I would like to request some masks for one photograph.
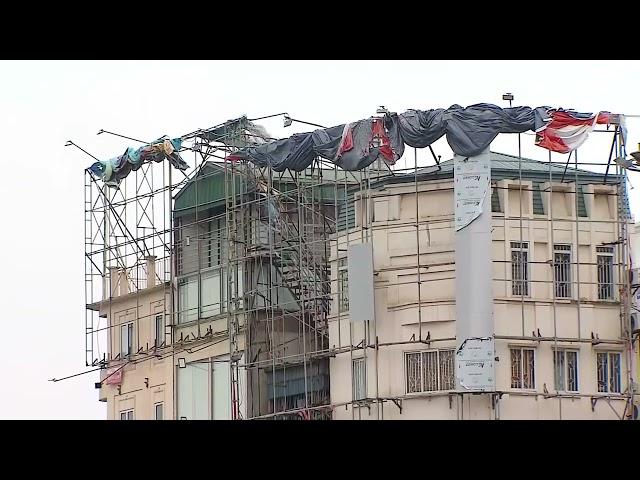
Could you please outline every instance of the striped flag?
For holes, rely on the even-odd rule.
[[[596,124],[607,124],[616,123],[613,117],[617,117],[607,112],[601,112],[597,114],[587,113],[580,113],[569,110],[558,109],[550,111],[551,121],[544,127],[536,133],[536,137],[535,144],[539,146],[555,152],[564,153],[568,153],[574,150],[583,144]]]

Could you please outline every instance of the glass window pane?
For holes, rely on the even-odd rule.
[[[611,353],[609,358],[610,366],[610,392],[615,393],[621,393],[621,382],[620,359],[621,357],[619,353]]]
[[[206,420],[210,419],[209,408],[210,399],[209,394],[209,363],[193,363],[185,365],[186,367],[177,369],[178,396],[177,400],[178,412],[178,418],[184,417],[190,420]]]
[[[597,353],[597,376],[598,392],[607,392],[608,388],[608,361],[606,353]]]
[[[561,391],[565,391],[565,352],[560,350],[554,352],[554,362],[555,384],[555,389]]]
[[[230,387],[230,363],[226,362],[214,362],[213,367],[213,420],[231,420],[231,401],[230,396],[231,392]],[[217,359],[222,361],[222,357]]]
[[[597,262],[598,284],[598,299],[613,299],[613,257],[609,255],[597,255]]]
[[[573,351],[566,352],[567,374],[567,391],[570,391],[574,392],[578,391],[578,352]]]
[[[423,352],[423,374],[424,378],[423,383],[424,387],[424,391],[438,391],[438,366],[437,351],[429,351],[427,352]]]
[[[452,350],[443,350],[439,352],[440,358],[440,390],[451,390],[455,388],[454,351]]]
[[[165,338],[164,319],[164,315],[156,315],[155,320],[155,346],[158,347],[164,342]]]
[[[522,388],[522,366],[521,349],[511,349],[511,388]]]
[[[405,357],[406,359],[406,378],[407,386],[406,384],[407,393],[414,393],[422,391],[421,379],[421,354],[417,352],[415,353],[407,353]]]
[[[189,278],[180,280],[178,288],[179,306],[180,313],[179,314],[179,323],[183,323],[196,320],[198,315],[198,307],[197,303],[198,299],[198,279],[195,275]]]
[[[129,342],[128,337],[128,327],[126,324],[121,326],[121,356],[123,357],[129,354],[128,347]]]
[[[201,275],[202,284],[201,299],[201,310],[203,319],[204,318],[222,313],[221,312],[221,279],[220,270],[215,270],[211,271],[205,272]]]
[[[535,375],[534,354],[534,350],[530,349],[523,349],[523,353],[522,382],[523,388],[531,389],[535,389]]]

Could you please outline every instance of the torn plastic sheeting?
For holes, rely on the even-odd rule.
[[[158,162],[168,159],[174,167],[183,170],[187,169],[188,165],[181,157],[178,152],[181,146],[182,142],[181,138],[171,139],[163,137],[147,145],[134,150],[132,147],[127,148],[123,155],[104,161],[97,161],[88,168],[92,173],[101,178],[104,183],[109,186],[114,187],[118,186],[121,180],[127,176],[130,172],[138,170],[142,164],[153,161]]]
[[[352,123],[306,133],[295,134],[288,138],[244,149],[234,155],[232,159],[247,159],[261,167],[268,166],[277,171],[288,169],[300,172],[310,166],[316,156],[329,160],[345,170],[361,170],[381,157],[389,164],[393,164],[404,154],[404,144],[399,132],[396,114],[378,118],[371,118]]]
[[[551,120],[542,131],[537,132],[535,144],[548,150],[560,153],[568,153],[576,149],[584,143],[596,124],[611,124],[613,119],[619,124],[622,132],[624,145],[626,138],[626,129],[624,115],[613,115],[608,112],[600,112],[596,114],[590,113],[581,113],[570,110],[558,109],[550,112]]]
[[[464,108],[459,105],[454,105],[446,109],[437,109],[424,111],[416,110],[411,110],[398,115],[399,119],[400,133],[404,142],[411,147],[424,148],[446,135],[447,141],[455,154],[467,157],[475,156],[487,148],[499,133],[520,133],[530,130],[537,131],[544,128],[551,119],[548,113],[549,107],[539,107],[535,109],[528,107],[501,108],[491,104],[481,103]]]

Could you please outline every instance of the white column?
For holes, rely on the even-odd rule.
[[[455,155],[454,162],[455,239],[456,315],[456,388],[462,391],[495,391],[495,361],[492,272],[491,201],[491,162],[489,149],[485,149],[480,155],[468,158]]]

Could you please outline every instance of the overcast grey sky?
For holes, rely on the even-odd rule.
[[[69,138],[99,157],[113,158],[132,142],[96,133],[103,128],[141,139],[155,139],[165,134],[177,136],[247,114],[251,118],[285,111],[295,118],[330,126],[371,116],[379,104],[399,113],[409,108],[427,109],[485,102],[506,106],[500,94],[513,91],[516,105],[565,107],[587,112],[602,110],[640,115],[640,95],[636,94],[640,76],[639,61],[161,61],[0,61],[0,130],[3,134],[3,179],[0,183],[0,209],[4,226],[0,238],[0,316],[3,328],[0,367],[3,388],[0,397],[0,418],[33,419],[106,419],[105,404],[98,402],[94,384],[99,375],[91,373],[55,384],[46,380],[84,371],[84,316],[83,171],[92,160],[74,148],[63,147]],[[593,134],[580,150],[580,161],[607,161],[610,135]],[[492,143],[492,150],[517,155],[517,135],[502,135]],[[523,155],[546,161],[547,151],[533,145],[534,136],[522,135]],[[311,128],[299,125],[284,130],[279,119],[263,123],[273,136],[281,137]],[[640,219],[640,178],[631,173],[632,211]],[[628,120],[630,147],[640,142],[640,119]],[[436,143],[435,151],[446,160],[452,154],[444,139]]]

